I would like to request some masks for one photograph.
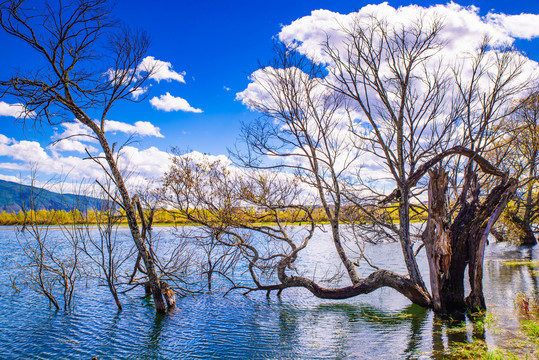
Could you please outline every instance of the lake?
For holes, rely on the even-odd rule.
[[[252,293],[245,297],[236,291],[224,297],[222,292],[177,298],[177,308],[165,316],[156,315],[151,301],[142,299],[143,289],[137,289],[120,297],[125,310],[118,312],[112,297],[105,287],[83,281],[78,287],[74,310],[68,312],[51,309],[46,299],[24,284],[24,259],[13,228],[2,228],[0,234],[0,359],[90,359],[96,355],[99,359],[346,359],[441,359],[445,348],[454,342],[484,338],[489,346],[517,347],[513,342],[519,335],[519,316],[512,303],[517,293],[538,294],[539,284],[531,266],[503,264],[506,259],[539,260],[539,248],[522,248],[494,243],[486,248],[484,284],[486,302],[493,319],[479,328],[467,322],[459,330],[447,329],[456,324],[434,317],[433,312],[414,305],[394,290],[386,288],[347,300],[322,300],[301,289],[286,289],[279,299],[274,293],[268,298],[262,293]],[[392,270],[404,273],[399,244],[392,243],[367,246],[366,251],[374,262]],[[321,268],[338,264],[335,257],[329,255],[328,234],[319,231],[300,263],[301,267],[318,262]],[[419,256],[419,263],[425,279],[429,277],[423,251]],[[157,228],[163,238],[171,236],[168,228]],[[21,292],[17,292],[11,287],[10,275]],[[124,228],[119,231],[127,240],[128,230]],[[51,237],[60,230],[51,229]],[[364,274],[372,270],[360,268]]]

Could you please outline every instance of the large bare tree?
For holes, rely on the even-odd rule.
[[[328,39],[324,47],[330,63],[319,63],[299,54],[294,44],[278,48],[276,61],[254,72],[249,87],[237,96],[247,105],[261,113],[262,117],[244,126],[244,151],[235,153],[236,161],[251,171],[279,170],[287,176],[294,176],[302,191],[313,196],[311,205],[321,204],[330,223],[333,245],[350,284],[324,288],[311,277],[287,275],[301,250],[306,248],[312,233],[305,234],[299,243],[287,243],[289,252],[263,255],[250,243],[248,253],[257,254],[255,263],[261,259],[281,259],[273,267],[277,272],[278,282],[271,285],[255,281],[255,289],[266,290],[302,286],[321,298],[345,298],[372,291],[383,286],[393,287],[417,304],[431,307],[440,312],[457,312],[469,308],[485,308],[482,287],[482,266],[486,237],[516,188],[516,182],[482,156],[493,146],[499,123],[511,113],[510,101],[524,89],[526,82],[522,76],[523,57],[509,48],[493,48],[485,41],[475,54],[467,54],[456,64],[446,62],[439,56],[445,45],[439,38],[444,25],[436,18],[421,18],[405,26],[370,17],[357,20],[343,30],[338,42]],[[235,218],[231,204],[240,209],[242,202],[275,209],[300,203],[307,208],[297,197],[259,205],[231,185],[242,181],[225,176],[227,171],[207,171],[199,167],[177,162],[167,177],[180,203],[213,208],[211,221],[198,218],[192,208],[183,207],[183,213],[193,215],[191,220],[232,235],[232,240],[245,238],[233,231],[234,227],[260,231]],[[351,244],[360,244],[373,238],[373,231],[400,242],[408,274],[402,275],[378,268],[365,278],[358,275],[357,267],[362,263],[370,264],[359,247],[352,251]],[[385,180],[389,176],[396,188],[390,195],[382,193],[375,182],[364,181],[360,162],[366,155],[378,165],[377,173]],[[430,219],[423,230],[411,235],[410,210],[422,204]],[[432,294],[428,292],[416,261],[422,243],[426,246]],[[367,221],[370,231],[343,231],[343,223],[351,223]],[[277,241],[291,238],[282,227],[275,231],[268,229],[264,235]],[[380,203],[398,210],[398,222],[390,216],[381,216]],[[465,300],[464,273],[468,265],[472,291]],[[223,178],[221,190],[205,192],[217,184],[204,177]],[[379,204],[366,202],[367,197],[378,194]],[[268,194],[284,191],[282,186],[275,186]],[[424,192],[429,192],[428,207],[424,203]],[[431,177],[430,186],[424,181],[428,173]],[[272,199],[267,196],[260,196],[253,199]],[[228,247],[239,243],[229,240]]]
[[[154,259],[147,246],[137,223],[137,213],[118,163],[118,149],[110,145],[105,133],[105,119],[114,105],[123,100],[132,101],[134,92],[139,91],[154,69],[138,69],[150,44],[147,34],[119,26],[110,16],[111,9],[107,0],[81,0],[50,2],[34,2],[21,0],[1,1],[0,25],[6,33],[18,39],[34,51],[39,68],[29,72],[19,71],[9,79],[0,81],[1,95],[15,97],[25,108],[24,120],[36,124],[55,124],[74,119],[88,129],[100,145],[104,155],[100,157],[88,155],[98,162],[117,188],[120,195],[117,203],[125,212],[133,240],[144,263],[156,310],[161,313],[167,309],[161,289],[160,282]]]
[[[352,131],[359,140],[358,145],[380,160],[386,172],[393,178],[396,188],[382,203],[397,202],[399,218],[398,234],[410,280],[426,291],[415,257],[410,228],[411,199],[421,202],[415,195],[426,188],[418,185],[421,179],[429,171],[431,176],[428,201],[429,222],[422,236],[427,252],[434,310],[445,312],[462,311],[465,307],[485,309],[482,287],[483,254],[487,235],[515,190],[516,182],[491,164],[481,155],[492,148],[501,121],[512,112],[511,101],[524,90],[528,79],[522,75],[524,60],[514,49],[501,47],[493,48],[486,38],[474,54],[461,54],[455,63],[449,63],[441,55],[445,45],[440,36],[444,24],[436,17],[420,16],[411,24],[395,25],[376,17],[359,18],[343,30],[345,34],[344,44],[335,44],[329,38],[324,49],[331,59],[329,86],[335,91],[347,97],[359,113],[357,122],[351,122]],[[464,299],[464,271],[468,265],[472,292]],[[446,166],[453,170],[449,179],[443,170]],[[477,181],[482,170],[489,180]],[[452,184],[451,193],[446,192],[448,182]],[[481,189],[490,191],[481,196]]]

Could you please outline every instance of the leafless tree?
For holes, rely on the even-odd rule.
[[[500,160],[501,165],[519,180],[519,186],[513,199],[512,206],[507,207],[503,214],[501,224],[493,234],[503,241],[508,240],[520,245],[534,245],[538,243],[532,225],[539,215],[539,199],[537,195],[537,184],[539,160],[539,140],[538,136],[539,126],[539,100],[537,92],[532,92],[531,94],[517,103],[514,113],[504,121],[501,126],[504,136],[497,140],[491,156],[495,157]]]
[[[107,0],[80,0],[37,3],[21,0],[13,0],[1,2],[0,25],[6,33],[22,41],[34,51],[42,66],[32,72],[19,71],[8,80],[0,81],[0,91],[5,96],[12,96],[24,105],[26,112],[22,119],[27,123],[31,121],[34,125],[55,124],[73,119],[88,129],[101,146],[103,157],[88,155],[102,166],[105,173],[117,187],[120,197],[118,204],[125,212],[133,240],[144,262],[156,309],[160,313],[166,312],[167,307],[164,300],[154,259],[141,236],[141,231],[138,226],[136,208],[131,198],[118,164],[118,149],[110,146],[105,133],[105,119],[114,105],[121,100],[133,101],[133,93],[141,89],[153,70],[138,68],[148,49],[149,41],[147,34],[119,26],[110,18],[110,8]]]
[[[399,215],[398,236],[411,281],[427,292],[417,265],[410,230],[410,210],[415,193],[426,189],[417,186],[422,177],[433,168],[429,190],[429,221],[422,235],[429,260],[433,307],[440,312],[462,311],[465,307],[485,309],[481,284],[483,253],[487,234],[515,190],[515,181],[497,169],[482,156],[492,145],[500,121],[508,116],[512,99],[525,88],[526,80],[521,78],[523,58],[511,48],[499,48],[492,50],[488,41],[461,63],[447,65],[438,55],[444,47],[439,35],[443,28],[442,20],[419,17],[415,23],[395,26],[382,19],[372,17],[368,19],[357,19],[352,26],[342,29],[347,36],[344,44],[333,44],[329,38],[326,44],[326,52],[331,58],[329,87],[347,97],[359,113],[359,124],[351,123],[352,130],[358,139],[358,145],[380,159],[396,185],[395,191],[385,198],[382,203],[397,202]],[[481,186],[477,180],[480,168],[485,174],[501,179],[487,195],[480,196]],[[468,263],[472,290],[465,303],[463,282],[465,269]],[[451,183],[453,209],[447,213],[443,209],[450,205],[447,197],[447,182]],[[449,180],[443,170],[447,166],[454,170]],[[433,188],[438,180],[441,187],[436,192]],[[361,125],[362,120],[368,125],[366,130]]]
[[[443,312],[462,311],[465,307],[485,309],[482,288],[482,265],[486,237],[516,188],[516,181],[500,170],[483,156],[494,144],[499,123],[511,113],[510,101],[525,88],[526,80],[521,77],[523,64],[522,57],[510,48],[493,48],[486,42],[473,54],[456,65],[446,63],[439,56],[445,45],[439,40],[443,25],[439,19],[418,18],[415,23],[399,26],[374,18],[356,20],[351,27],[343,28],[344,42],[336,44],[329,38],[324,47],[331,60],[330,64],[318,64],[298,54],[293,45],[277,48],[277,61],[254,72],[250,86],[238,96],[249,106],[262,114],[262,118],[244,126],[245,151],[234,154],[236,162],[263,179],[242,187],[245,181],[219,166],[184,163],[177,157],[165,181],[172,187],[176,205],[194,221],[227,236],[222,243],[246,247],[250,266],[274,259],[271,265],[259,266],[253,276],[257,290],[278,290],[298,286],[308,288],[316,297],[345,298],[372,291],[383,286],[393,287],[416,303]],[[310,277],[288,275],[299,252],[306,247],[313,233],[307,227],[300,243],[294,243],[275,212],[277,229],[259,229],[246,223],[242,203],[262,204],[264,198],[269,208],[300,205],[309,214],[307,200],[312,205],[321,204],[330,222],[333,244],[351,284],[326,289]],[[356,268],[361,261],[368,262],[360,247],[353,252],[345,242],[343,222],[369,221],[371,228],[400,242],[409,276],[377,269],[365,278],[359,278]],[[410,209],[425,201],[419,196],[429,190],[428,220],[423,232],[415,233],[415,241],[424,243],[429,261],[432,296],[428,292],[417,265],[416,256],[421,247],[414,249],[410,223]],[[382,170],[391,177],[396,189],[388,196],[354,175],[363,176],[358,155],[369,154],[378,160]],[[283,241],[289,246],[288,251],[278,253],[273,249],[263,254],[248,236],[253,232],[266,234],[268,244]],[[364,198],[378,194],[379,204],[397,204],[399,223],[384,223],[384,219],[393,219]],[[281,176],[294,176],[295,186],[284,187],[268,180],[262,171],[279,170]],[[273,269],[277,275],[278,283],[264,284],[258,278],[263,269]],[[468,263],[472,292],[464,299],[464,273]],[[313,197],[300,201],[290,194],[290,188]],[[429,173],[432,180],[428,188],[423,180]],[[255,189],[265,189],[274,186],[262,196]],[[258,195],[250,199],[244,188]],[[478,181],[479,174],[491,180]],[[249,229],[245,234],[232,229]],[[448,179],[445,167],[453,171]]]
[[[62,225],[62,230],[69,238],[80,238],[80,246],[83,254],[88,263],[87,270],[88,275],[104,283],[110,291],[120,312],[122,307],[119,295],[120,291],[119,286],[126,281],[123,278],[122,270],[125,270],[126,263],[133,258],[134,250],[121,241],[118,231],[121,221],[124,217],[113,200],[107,195],[115,192],[109,182],[106,194],[103,190],[89,193],[80,187],[77,193],[76,202],[73,207],[81,211],[81,220],[73,225]],[[94,195],[88,198],[88,194]]]
[[[21,202],[22,211],[24,215],[24,224],[15,235],[27,260],[23,265],[30,287],[47,298],[50,304],[59,310],[63,302],[63,310],[72,309],[76,285],[82,276],[80,237],[63,236],[52,232],[50,226],[56,224],[55,211],[41,212],[39,211],[47,209],[48,201],[46,197],[51,183],[47,183],[41,187],[36,186],[35,171],[31,178],[29,196]],[[60,296],[63,301],[58,301]],[[75,212],[70,213],[75,216]]]

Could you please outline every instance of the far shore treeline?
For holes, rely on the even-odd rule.
[[[79,210],[75,209],[71,211],[50,209],[52,210],[41,209],[36,211],[30,210],[26,211],[10,212],[2,211],[0,214],[0,226],[22,226],[31,224],[44,225],[101,224],[108,222],[108,215],[103,211],[88,210],[83,212]],[[188,219],[178,211],[174,210],[161,209],[153,212],[153,225],[175,225],[179,226],[198,225]],[[252,223],[261,223],[268,224],[275,222],[275,217],[272,211],[267,209],[253,208],[238,209],[237,216]],[[300,224],[308,221],[307,215],[304,211],[278,210],[280,219],[285,223],[301,225]],[[316,206],[311,215],[317,223],[324,223],[328,222],[328,218],[322,208]],[[411,221],[426,221],[427,217],[427,211],[423,210],[419,210],[411,214]],[[396,222],[398,222],[397,206],[385,208],[385,212]],[[114,220],[117,223],[127,225],[127,221],[123,215]],[[364,222],[368,222],[368,219],[363,219]],[[360,220],[356,216],[355,221]]]

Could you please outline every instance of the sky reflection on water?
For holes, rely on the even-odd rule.
[[[539,250],[527,248],[519,249],[501,244],[487,246],[485,269],[485,292],[487,305],[496,319],[498,331],[485,326],[485,333],[468,323],[464,331],[445,331],[453,324],[435,317],[432,312],[411,304],[408,300],[393,290],[385,288],[363,296],[340,301],[316,299],[305,289],[291,289],[284,291],[281,298],[258,293],[247,296],[235,293],[224,298],[219,292],[178,299],[178,308],[166,316],[155,315],[151,302],[140,298],[143,290],[137,290],[121,297],[125,311],[118,312],[110,295],[104,287],[80,285],[75,308],[72,312],[56,311],[49,308],[45,299],[22,284],[21,259],[13,230],[3,229],[0,235],[0,359],[89,359],[96,355],[100,359],[392,359],[419,359],[440,358],[451,342],[484,338],[491,346],[499,346],[513,339],[519,331],[518,317],[513,308],[513,298],[518,293],[524,292],[538,294],[538,282],[530,266],[505,266],[502,259],[539,259]],[[397,271],[403,272],[398,244],[383,244],[368,249],[373,260]],[[302,261],[316,261],[324,251],[325,233],[319,233],[311,252]],[[9,274],[17,277],[20,294],[11,289]],[[423,258],[420,263],[426,276],[426,264]],[[324,261],[330,262],[336,260],[325,256]]]

